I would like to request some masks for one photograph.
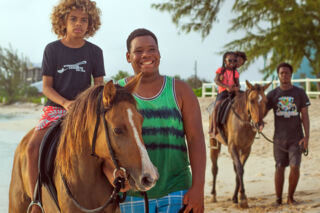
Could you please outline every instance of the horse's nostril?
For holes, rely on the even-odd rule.
[[[149,174],[146,175],[144,175],[141,180],[142,185],[146,186],[147,187],[153,186],[152,185],[154,181]]]

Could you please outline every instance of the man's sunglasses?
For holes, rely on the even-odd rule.
[[[230,63],[235,62],[237,62],[237,59],[231,60],[233,59],[231,59],[226,60]]]

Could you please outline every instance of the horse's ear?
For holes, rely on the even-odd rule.
[[[109,82],[105,84],[103,91],[103,102],[104,106],[110,106],[113,100],[116,95],[116,87],[114,85],[112,80],[109,81]]]
[[[141,71],[140,73],[131,79],[125,86],[125,88],[128,92],[133,93],[140,83],[141,79],[143,75],[143,74]]]
[[[271,84],[272,82],[269,83],[263,86],[263,90],[265,91]]]
[[[246,84],[248,89],[251,89],[253,87],[251,83],[247,80],[246,79]]]

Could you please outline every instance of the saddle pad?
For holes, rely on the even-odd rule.
[[[230,108],[230,107],[232,104],[232,100],[230,98],[226,98],[226,99],[222,101],[222,102],[219,106],[217,113],[217,117],[216,124],[220,126],[225,124],[226,122],[226,118],[229,112]]]
[[[53,177],[55,157],[56,157],[57,148],[60,137],[61,131],[61,125],[62,121],[63,120],[59,119],[50,126],[43,139],[40,146],[39,155],[38,168],[39,174],[38,179],[38,183],[40,186],[43,185],[48,189],[51,195],[58,207],[59,209],[58,203],[57,194],[52,177]]]

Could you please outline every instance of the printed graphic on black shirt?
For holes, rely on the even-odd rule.
[[[283,97],[279,97],[277,105],[276,115],[278,116],[282,116],[285,118],[290,118],[290,116],[298,116],[299,114],[298,110],[297,112],[297,107],[295,103],[294,102],[294,97],[288,96],[281,96]]]
[[[62,73],[68,70],[74,70],[78,72],[87,72],[83,69],[84,68],[79,65],[82,65],[87,64],[87,61],[82,61],[80,62],[79,62],[75,64],[64,65],[62,68],[62,69],[57,70],[58,73]]]

